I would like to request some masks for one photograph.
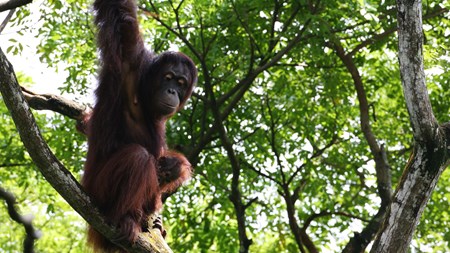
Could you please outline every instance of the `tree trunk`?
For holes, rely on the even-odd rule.
[[[414,232],[424,209],[433,191],[442,172],[449,164],[449,125],[440,127],[433,114],[425,83],[422,47],[423,42],[422,19],[422,9],[420,0],[397,0],[398,14],[399,59],[403,90],[414,135],[415,147],[398,186],[382,227],[373,245],[371,252],[407,252]]]

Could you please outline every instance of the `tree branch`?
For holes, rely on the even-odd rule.
[[[392,191],[390,166],[387,160],[387,156],[383,145],[379,145],[376,137],[372,130],[370,121],[369,106],[361,75],[354,62],[351,54],[346,54],[344,49],[339,41],[335,41],[333,46],[337,55],[345,65],[352,77],[354,86],[356,91],[359,104],[361,129],[368,144],[374,159],[376,172],[378,194],[381,200],[381,205],[377,215],[375,215],[369,225],[365,227],[361,234],[355,234],[355,237],[351,238],[349,242],[344,249],[343,252],[356,252],[363,251],[374,237],[378,229],[381,225],[381,218],[386,212],[387,208],[391,201]],[[365,238],[360,237],[364,234]]]
[[[41,232],[35,229],[32,224],[33,216],[31,215],[24,216],[20,215],[17,209],[16,204],[16,200],[13,194],[5,190],[4,188],[0,187],[0,198],[4,199],[6,203],[9,215],[15,221],[20,224],[24,226],[26,233],[26,237],[24,241],[24,248],[23,253],[34,253],[34,241],[41,237]]]
[[[238,158],[233,148],[233,145],[227,134],[225,127],[223,123],[222,118],[219,107],[216,101],[214,94],[213,89],[209,82],[205,82],[204,86],[207,94],[210,99],[211,109],[217,128],[215,128],[219,133],[219,135],[222,145],[226,151],[228,157],[230,161],[232,171],[231,188],[231,193],[229,198],[233,204],[235,210],[238,227],[239,242],[240,244],[239,253],[245,253],[249,252],[249,246],[253,243],[251,239],[249,239],[246,230],[246,226],[245,211],[246,207],[242,201],[242,194],[240,188],[240,184],[241,166]]]
[[[413,9],[409,8],[409,4],[399,5],[398,16],[399,30],[398,34],[399,42],[399,60],[401,67],[401,74],[403,89],[407,107],[410,117],[414,138],[416,142],[424,143],[430,140],[434,140],[439,125],[433,114],[425,82],[425,75],[423,61],[423,51],[422,46],[423,42],[422,19],[422,15],[413,15],[412,11],[421,11],[421,1],[417,1]]]
[[[301,228],[298,224],[295,205],[296,200],[293,195],[290,194],[289,186],[286,183],[282,188],[282,194],[281,194],[285,201],[288,218],[288,223],[295,240],[300,252],[305,252],[304,247],[306,247],[309,253],[315,253],[319,252],[313,241],[311,239],[306,232],[306,229]]]
[[[336,144],[338,140],[338,135],[336,134],[334,134],[332,138],[329,143],[328,143],[322,148],[317,148],[319,147],[314,148],[314,153],[310,155],[307,159],[307,161],[310,161],[320,156],[329,148]],[[300,172],[302,168],[307,164],[305,163],[301,164],[303,165],[298,166],[296,170],[289,178],[287,182],[287,184],[291,184],[291,183],[296,177]]]
[[[61,96],[50,94],[37,94],[23,87],[21,87],[24,96],[28,103],[33,109],[40,110],[50,110],[61,114],[75,120],[80,121],[84,119],[90,112],[90,108],[88,106],[81,104],[75,102],[67,99]]]
[[[17,82],[13,67],[6,57],[0,48],[0,91],[4,101],[9,110],[18,130],[23,143],[35,164],[46,179],[71,206],[90,224],[107,238],[130,252],[171,252],[161,235],[159,229],[153,229],[148,233],[141,233],[136,243],[132,244],[125,240],[116,238],[122,238],[118,231],[107,223],[94,205],[89,197],[84,191],[81,186],[72,175],[60,162],[53,154],[43,138],[22,92]]]
[[[7,24],[8,23],[15,12],[16,9],[14,8],[9,11],[7,15],[3,21],[0,25],[0,34],[2,33]]]
[[[31,0],[0,0],[0,12],[2,12],[8,10],[14,9],[30,3],[33,1]]]
[[[24,96],[28,103],[30,107],[36,110],[48,110],[56,112],[68,117],[77,121],[77,130],[83,134],[87,135],[87,123],[89,119],[91,112],[91,107],[81,104],[75,102],[64,98],[64,97],[52,94],[37,94],[23,87],[21,87]]]
[[[240,159],[240,162],[246,166],[249,169],[253,171],[258,175],[267,179],[277,184],[277,185],[281,187],[282,185],[282,183],[278,180],[272,176],[263,172],[255,167],[251,164],[245,160],[244,159]]]
[[[347,217],[353,219],[357,219],[366,222],[368,222],[369,221],[361,217],[354,215],[353,214],[339,211],[334,212],[328,211],[321,211],[321,212],[310,215],[305,221],[303,227],[305,230],[310,226],[311,222],[318,218],[334,215],[338,216],[342,216]]]

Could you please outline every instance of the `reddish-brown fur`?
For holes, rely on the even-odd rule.
[[[188,86],[177,110],[181,108],[190,95],[197,78],[197,70],[191,60],[181,53],[168,52],[158,55],[145,49],[140,33],[136,15],[136,0],[96,0],[93,5],[96,12],[95,22],[98,27],[98,43],[100,54],[101,68],[98,87],[95,93],[97,100],[88,124],[87,132],[89,148],[82,183],[108,221],[119,229],[125,238],[134,241],[139,233],[146,229],[146,220],[148,215],[162,208],[161,193],[173,191],[189,178],[191,173],[191,165],[183,155],[167,149],[165,141],[165,122],[172,115],[162,115],[150,106],[159,99],[156,91],[160,88],[162,71],[173,65],[180,64],[184,66],[188,77]],[[90,226],[87,239],[97,251],[111,252],[119,249]]]

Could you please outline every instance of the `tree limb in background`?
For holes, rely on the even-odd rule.
[[[33,1],[31,0],[0,0],[0,12],[2,12],[8,10],[14,9],[30,3]]]
[[[380,145],[377,138],[372,130],[369,111],[369,105],[362,78],[351,54],[346,53],[340,42],[336,40],[332,46],[352,77],[354,87],[356,91],[359,104],[360,116],[360,126],[364,136],[368,144],[375,163],[378,195],[380,196],[381,204],[377,213],[371,220],[367,226],[359,233],[355,233],[342,252],[362,252],[374,238],[378,230],[382,224],[382,220],[391,201],[392,191],[390,166],[387,160],[387,156],[383,145]]]
[[[400,70],[404,95],[412,127],[415,144],[414,150],[406,167],[389,208],[382,227],[379,232],[373,246],[371,252],[407,252],[415,230],[425,207],[435,187],[442,172],[450,163],[450,132],[449,123],[440,127],[434,116],[431,106],[425,81],[423,58],[422,4],[420,0],[397,0],[397,7],[398,34],[399,42],[399,56]]]
[[[3,21],[0,25],[0,35],[4,29],[11,18],[15,11],[15,9],[11,9]]]
[[[12,65],[6,58],[2,50],[0,48],[0,90],[3,100],[11,114],[17,128],[22,141],[30,156],[37,167],[51,185],[72,207],[76,211],[90,224],[110,240],[130,252],[171,252],[167,245],[162,237],[159,229],[153,229],[148,233],[144,233],[140,234],[136,243],[132,244],[122,238],[118,231],[106,223],[103,217],[99,212],[81,186],[73,176],[61,163],[54,155],[43,138],[17,81]]]
[[[31,215],[24,216],[19,214],[17,210],[16,204],[16,200],[13,194],[5,190],[4,188],[0,187],[0,198],[5,200],[7,207],[9,216],[15,221],[20,224],[24,226],[26,234],[26,237],[24,241],[24,248],[23,253],[31,253],[35,252],[34,249],[34,241],[41,237],[41,232],[35,229],[32,224],[33,216]]]

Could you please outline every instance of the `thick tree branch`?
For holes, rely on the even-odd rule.
[[[31,0],[0,0],[0,12],[2,12],[8,10],[14,9],[30,3],[33,1]]]
[[[399,4],[398,16],[399,30],[398,34],[399,42],[399,60],[401,67],[401,75],[405,99],[411,122],[415,141],[423,143],[434,139],[437,133],[438,123],[435,118],[432,110],[425,81],[425,75],[423,61],[423,51],[422,46],[423,42],[422,19],[422,15],[415,15],[415,12],[421,11],[421,1],[415,1],[414,8],[409,6],[410,3]]]
[[[18,130],[23,143],[35,164],[46,179],[77,212],[90,224],[107,238],[111,240],[130,252],[171,252],[161,235],[158,229],[152,229],[150,233],[142,233],[139,237],[137,242],[133,245],[129,242],[118,238],[122,238],[117,230],[108,225],[81,186],[72,175],[60,162],[53,154],[41,135],[34,118],[17,82],[13,68],[0,48],[0,90],[4,101],[9,110]]]
[[[399,46],[399,59],[403,90],[413,131],[415,143],[414,150],[406,167],[384,221],[383,226],[377,236],[371,252],[407,252],[415,230],[425,207],[432,193],[443,170],[450,164],[449,153],[449,132],[447,125],[440,127],[433,114],[425,82],[425,76],[423,62],[423,55],[422,4],[420,0],[397,0],[397,10]]]
[[[7,207],[8,213],[13,220],[20,224],[24,226],[26,233],[26,237],[24,241],[24,248],[23,253],[34,253],[34,241],[41,237],[41,232],[33,227],[32,223],[33,217],[30,215],[24,216],[20,215],[17,209],[16,204],[16,200],[13,194],[0,187],[0,198],[5,200]]]
[[[289,222],[289,226],[293,234],[298,247],[300,252],[305,252],[305,246],[309,253],[315,253],[319,252],[314,243],[311,239],[306,232],[306,228],[302,228],[298,225],[297,216],[297,211],[295,205],[296,200],[293,195],[290,194],[289,185],[283,185],[282,190],[282,194],[281,194],[285,201],[288,218]]]
[[[374,238],[377,232],[380,228],[384,219],[385,215],[387,211],[387,206],[381,206],[378,211],[371,219],[367,225],[365,226],[361,232],[354,232],[354,236],[350,238],[350,240],[345,247],[342,252],[345,253],[354,253],[365,252],[366,248]]]

